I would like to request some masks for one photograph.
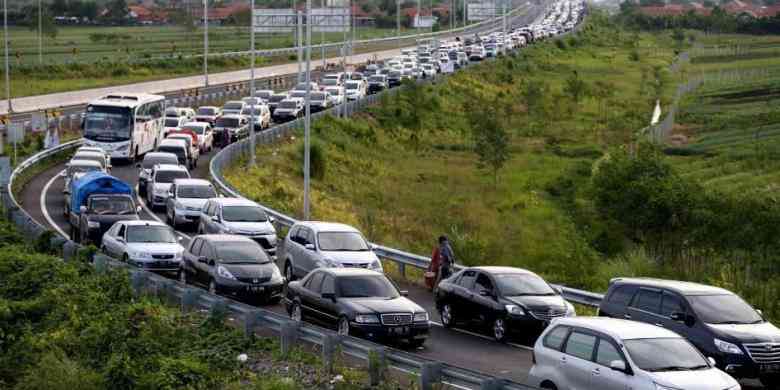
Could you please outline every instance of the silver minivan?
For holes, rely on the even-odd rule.
[[[597,317],[568,317],[554,320],[538,339],[533,350],[533,366],[528,376],[529,385],[552,390],[596,389],[603,390],[623,390],[627,389],[642,390],[737,390],[741,388],[735,379],[715,367],[713,359],[705,357],[688,341],[676,333],[657,326],[620,319]]]

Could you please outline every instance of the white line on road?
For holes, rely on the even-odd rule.
[[[137,195],[137,199],[139,203],[140,203],[142,207],[152,218],[161,223],[166,223],[153,212],[147,205],[144,199]],[[183,236],[190,240],[191,238],[190,236],[182,232],[178,231],[175,232],[182,236]]]
[[[65,238],[68,239],[69,237],[53,220],[49,214],[46,205],[46,196],[50,187],[56,179],[60,178],[60,171],[55,176],[50,179],[45,185],[40,196],[40,206],[43,214],[48,223],[60,234]]]

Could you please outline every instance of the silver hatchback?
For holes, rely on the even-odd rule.
[[[533,355],[534,365],[529,374],[530,385],[546,389],[564,390],[575,389],[623,390],[627,389],[642,390],[736,390],[741,388],[736,380],[714,366],[714,361],[705,357],[685,339],[676,333],[657,326],[625,320],[599,317],[571,317],[556,319],[538,339],[534,347]]]

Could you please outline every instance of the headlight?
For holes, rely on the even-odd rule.
[[[414,316],[414,322],[428,322],[429,319],[428,314],[427,312],[423,312],[419,313],[415,313]]]
[[[566,308],[567,306],[566,312],[566,316],[568,317],[572,317],[576,316],[576,312],[575,308],[571,303],[567,302],[566,303]]]
[[[355,322],[364,324],[375,323],[379,323],[379,319],[376,315],[372,314],[357,314],[355,318]]]
[[[223,278],[232,280],[236,280],[235,276],[234,276],[224,267],[220,265],[220,266],[217,267],[217,275]]]
[[[715,338],[714,343],[718,350],[724,353],[735,354],[740,355],[744,353],[740,349],[737,345]]]
[[[178,201],[177,200],[174,204],[174,208],[176,209],[183,210],[185,209],[185,206]]]
[[[525,315],[525,311],[522,307],[515,305],[505,305],[506,310],[509,314],[518,315]]]
[[[100,223],[96,221],[87,221],[88,228],[94,229],[96,228],[100,228]]]
[[[381,262],[382,261],[376,260],[374,262],[370,264],[369,268],[373,270],[381,272],[383,271],[383,268]]]
[[[664,386],[657,383],[653,383],[655,384],[655,389],[658,390],[681,390],[676,388]]]

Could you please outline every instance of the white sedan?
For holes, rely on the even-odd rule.
[[[101,250],[108,255],[119,258],[128,263],[147,270],[157,272],[178,272],[184,250],[183,246],[178,242],[182,239],[176,235],[172,227],[156,221],[138,220],[131,221],[117,221],[103,236]]]

